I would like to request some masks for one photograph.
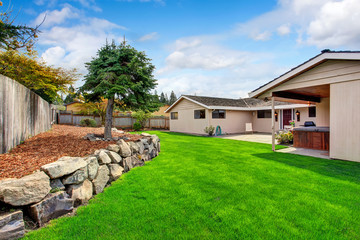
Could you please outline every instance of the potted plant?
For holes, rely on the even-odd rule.
[[[289,122],[293,129],[295,126],[295,122],[296,121],[293,120],[289,121]]]

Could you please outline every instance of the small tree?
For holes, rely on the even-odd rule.
[[[132,114],[132,118],[133,116],[141,126],[141,128],[144,128],[146,124],[146,121],[151,117],[151,113],[150,112],[146,112],[142,110],[140,110]]]
[[[164,106],[166,103],[166,99],[164,93],[162,92],[160,96],[160,104],[161,102]]]
[[[81,89],[84,93],[85,99],[89,101],[100,101],[102,97],[108,100],[106,111],[104,137],[111,138],[112,117],[115,99],[120,100],[125,108],[129,108],[136,111],[141,110],[155,111],[159,107],[153,100],[153,95],[149,92],[154,89],[157,84],[153,76],[153,72],[155,68],[147,57],[144,52],[140,52],[123,42],[122,44],[117,46],[113,41],[111,44],[107,43],[97,52],[97,56],[90,62],[85,64],[89,72],[85,77],[85,82]]]

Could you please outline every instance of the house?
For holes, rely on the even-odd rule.
[[[153,116],[164,116],[168,117],[171,115],[167,112],[165,112],[166,110],[167,109],[171,106],[169,105],[165,105],[160,107],[159,106],[159,110],[155,112],[152,113]]]
[[[170,131],[198,134],[204,134],[204,128],[211,125],[215,127],[220,126],[223,133],[231,134],[234,133],[242,133],[246,132],[246,123],[251,123],[253,132],[258,132],[271,133],[271,101],[266,101],[252,98],[236,99],[220,98],[200,96],[183,95],[165,111],[170,113]],[[282,102],[275,102],[275,110],[276,119],[275,129],[278,130],[290,125],[289,122],[295,119],[295,125],[302,125],[306,121],[319,121],[313,111],[313,105],[309,108],[308,104],[298,104]],[[297,122],[296,113],[300,113],[301,117]]]
[[[309,103],[316,106],[316,121],[318,127],[328,127],[329,137],[328,141],[330,158],[348,160],[360,162],[360,56],[360,52],[346,51],[336,51],[324,50],[322,53],[294,68],[275,79],[249,93],[249,97],[274,101],[284,101],[299,104]],[[294,140],[294,145],[299,144],[303,144],[307,141],[312,141],[316,144],[326,140],[326,138],[321,139],[315,136],[317,134],[309,134]],[[273,133],[276,129],[276,124],[273,120]],[[273,113],[277,110],[274,103]],[[321,133],[317,133],[319,137]]]
[[[66,111],[81,112],[79,111],[83,110],[83,106],[82,108],[83,103],[79,101],[75,101],[65,104],[64,105],[66,109]]]

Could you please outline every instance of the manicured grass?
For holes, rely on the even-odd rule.
[[[89,205],[79,208],[76,216],[58,219],[45,228],[27,234],[26,239],[245,239],[360,239],[360,164],[351,162],[327,160],[281,153],[272,153],[270,145],[222,139],[192,136],[174,133],[154,132],[160,137],[162,150],[159,156],[143,167],[134,169],[124,175],[103,193],[91,200]]]

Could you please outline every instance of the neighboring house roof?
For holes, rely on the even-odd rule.
[[[283,74],[269,82],[263,85],[249,93],[249,97],[257,97],[269,90],[293,78],[310,69],[315,67],[324,62],[328,60],[360,60],[360,51],[333,51],[326,49],[319,54],[303,63]]]
[[[207,109],[214,109],[235,110],[249,111],[258,110],[262,110],[271,109],[271,102],[253,98],[244,98],[236,99],[222,98],[202,96],[182,95],[177,101],[168,108],[165,112],[169,112],[172,108],[184,99],[186,99],[203,107]],[[278,109],[292,108],[307,107],[307,104],[293,104],[279,101],[275,101],[275,108]]]
[[[66,106],[77,103],[83,103],[80,101],[75,101],[62,105],[65,106]]]

